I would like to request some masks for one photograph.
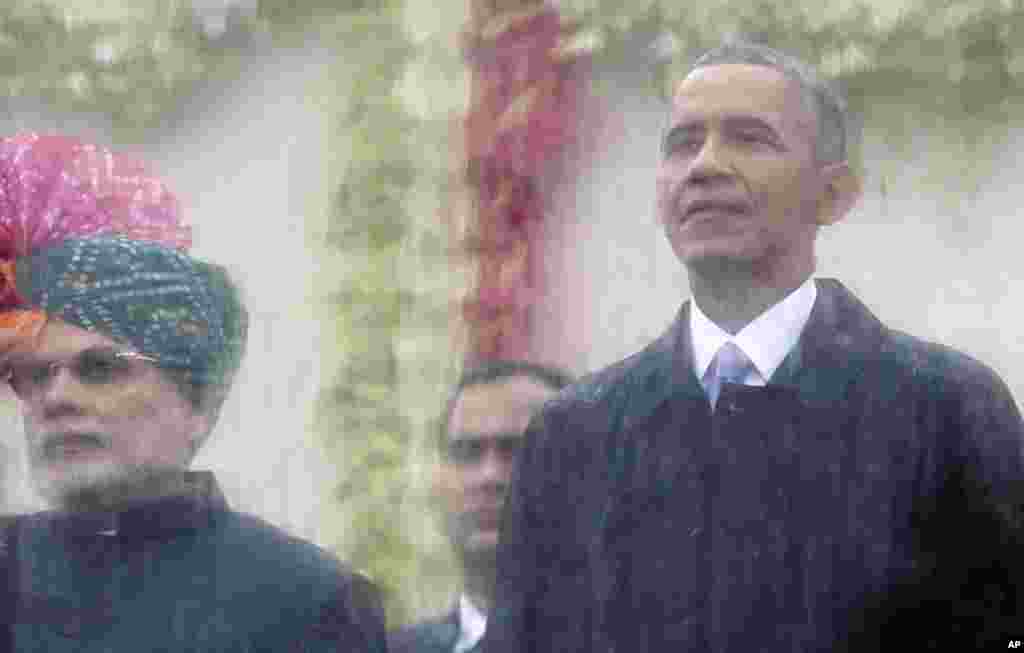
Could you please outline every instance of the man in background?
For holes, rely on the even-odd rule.
[[[463,572],[463,588],[454,607],[446,615],[404,627],[390,636],[389,647],[390,653],[476,653],[483,635],[494,591],[495,562],[500,516],[524,433],[531,418],[544,403],[571,381],[569,375],[562,371],[525,362],[495,361],[479,364],[465,371],[447,405],[438,440],[441,458],[436,484],[437,493],[442,503],[445,528]]]

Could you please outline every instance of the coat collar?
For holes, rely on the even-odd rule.
[[[797,345],[784,360],[770,382],[774,384],[795,388],[802,401],[807,404],[827,404],[843,400],[847,395],[849,386],[862,376],[867,365],[878,359],[886,331],[884,326],[863,303],[839,282],[832,279],[817,280],[819,294],[807,326]]]
[[[212,472],[184,472],[186,491],[182,494],[136,503],[114,511],[72,513],[52,511],[40,515],[54,533],[61,536],[87,536],[101,534],[115,535],[120,538],[148,539],[154,537],[168,537],[183,531],[195,531],[212,526],[217,517],[228,510],[226,501]]]
[[[786,357],[768,384],[793,389],[803,402],[813,404],[832,403],[846,397],[847,387],[860,376],[866,363],[877,357],[885,331],[884,325],[844,286],[835,279],[816,279],[818,293],[811,315],[797,345]],[[694,371],[693,352],[689,330],[690,300],[683,304],[671,326],[638,357],[641,369],[638,379],[644,392],[633,393],[630,410],[634,420],[650,414],[662,403],[671,399],[681,399],[706,401],[704,390]]]

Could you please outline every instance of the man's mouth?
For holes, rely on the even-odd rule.
[[[717,216],[729,216],[742,215],[749,212],[749,207],[747,203],[740,201],[702,200],[697,200],[687,205],[683,213],[682,221],[698,220],[704,218],[713,218]]]
[[[477,527],[483,530],[496,530],[500,524],[502,512],[502,507],[500,503],[480,506],[472,510],[473,519]]]
[[[64,433],[50,436],[45,439],[42,448],[43,458],[50,460],[68,459],[90,454],[94,452],[105,448],[105,444],[102,438],[92,433]]]

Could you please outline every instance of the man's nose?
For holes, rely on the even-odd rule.
[[[23,403],[27,414],[31,414],[35,420],[52,420],[83,413],[83,404],[78,393],[79,388],[77,379],[64,368],[56,368],[51,376],[41,383],[31,395],[23,398]]]
[[[46,405],[63,403],[69,398],[74,397],[80,386],[77,378],[66,366],[60,365],[51,366],[48,376],[39,383],[38,394],[41,401]]]
[[[733,175],[734,168],[729,160],[728,153],[718,137],[710,134],[705,140],[697,154],[691,162],[688,172],[688,181],[695,183],[704,183],[715,178],[726,177]]]
[[[478,474],[481,481],[487,483],[497,483],[504,484],[508,482],[512,467],[513,461],[509,456],[503,454],[498,447],[488,447],[481,460]]]

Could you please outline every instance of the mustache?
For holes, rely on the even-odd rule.
[[[109,441],[101,434],[93,432],[75,431],[65,431],[43,435],[37,442],[35,449],[38,456],[45,459],[56,459],[63,448],[68,446],[84,448],[93,448],[100,449],[109,447]]]

